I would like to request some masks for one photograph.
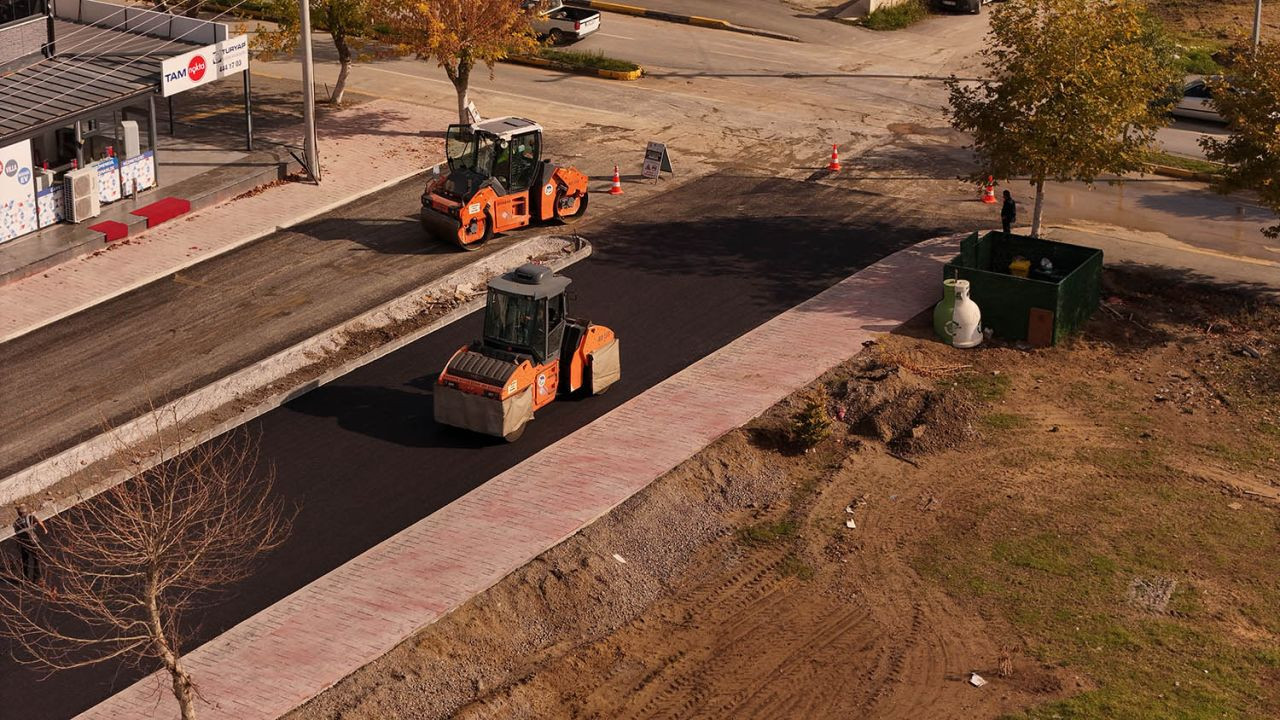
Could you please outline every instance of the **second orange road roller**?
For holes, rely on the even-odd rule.
[[[610,328],[568,317],[565,293],[570,281],[543,265],[526,264],[489,282],[482,339],[456,351],[434,385],[434,415],[436,422],[514,441],[520,437],[535,412],[558,398],[573,393],[602,394],[620,379],[619,340]]]

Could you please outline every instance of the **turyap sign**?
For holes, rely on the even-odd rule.
[[[249,64],[248,35],[239,35],[217,43],[164,60],[161,65],[162,77],[162,94],[167,97],[246,70]]]

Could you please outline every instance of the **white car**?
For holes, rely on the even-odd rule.
[[[1171,114],[1178,117],[1222,123],[1223,119],[1214,106],[1210,90],[1204,77],[1198,76],[1188,76],[1185,81],[1182,96],[1171,110]]]
[[[539,37],[549,37],[554,44],[559,45],[571,40],[578,40],[599,29],[600,15],[597,11],[581,8],[564,6],[560,0],[524,0],[521,7],[534,13],[532,27]]]

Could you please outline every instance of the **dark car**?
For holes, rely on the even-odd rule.
[[[979,14],[981,10],[981,6],[993,0],[936,0],[936,4],[939,9],[961,12],[966,12],[972,14]]]

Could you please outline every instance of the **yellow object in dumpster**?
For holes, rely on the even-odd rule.
[[[1031,264],[1029,260],[1017,256],[1009,265],[1010,274],[1019,277],[1026,278],[1028,277]]]

